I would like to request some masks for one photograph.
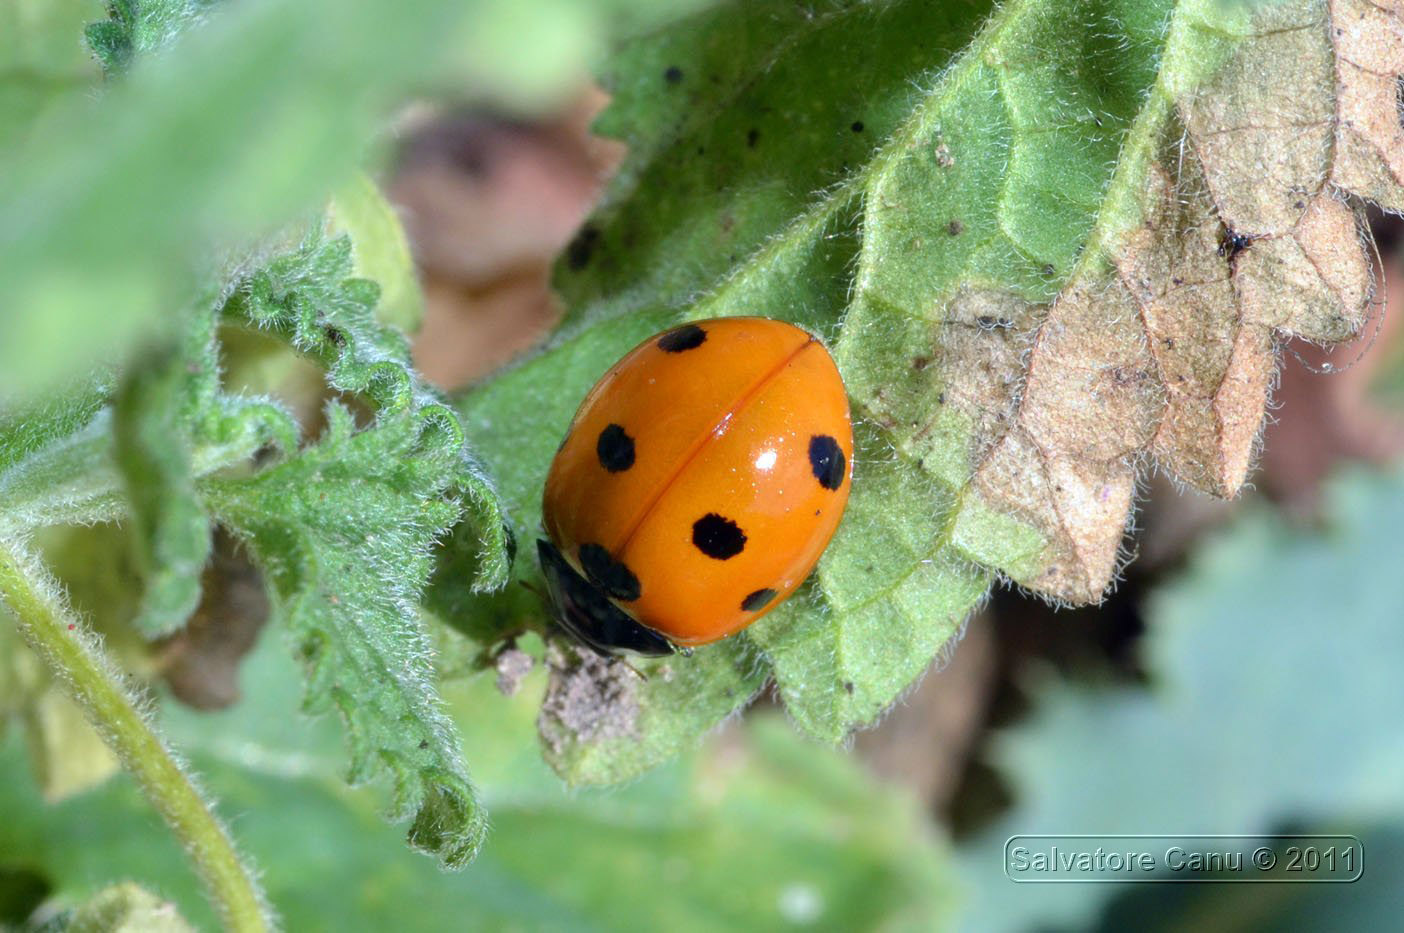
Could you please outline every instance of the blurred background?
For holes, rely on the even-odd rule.
[[[301,686],[279,640],[264,637],[239,668],[265,610],[257,587],[227,569],[218,598],[249,623],[215,667],[183,668],[180,642],[168,646],[160,704],[167,729],[211,787],[291,930],[632,929],[1035,930],[1388,928],[1404,913],[1404,612],[1404,254],[1399,217],[1374,216],[1381,315],[1366,338],[1328,354],[1296,344],[1287,349],[1254,489],[1235,502],[1215,502],[1155,477],[1147,482],[1130,564],[1103,606],[1064,611],[1004,589],[970,620],[960,644],[877,726],[837,753],[799,739],[767,698],[682,759],[623,789],[567,792],[541,761],[533,722],[545,681],[538,671],[450,679],[444,688],[494,825],[485,853],[462,874],[444,875],[380,819],[377,793],[344,788],[337,725],[288,717]],[[585,85],[560,111],[527,121],[477,109],[414,108],[401,116],[381,181],[405,224],[428,304],[414,354],[423,373],[447,390],[466,386],[534,346],[560,313],[548,286],[549,267],[587,215],[623,151],[587,130],[606,98]],[[124,777],[91,786],[104,751],[66,721],[64,707],[39,705],[28,715],[53,718],[42,733],[63,750],[26,748],[13,731],[0,747],[0,918],[17,923],[51,895],[134,876],[206,926],[209,913],[164,827]],[[1365,845],[1363,879],[1344,885],[1015,885],[1004,876],[1003,842],[1011,834],[1291,832],[1354,833]]]

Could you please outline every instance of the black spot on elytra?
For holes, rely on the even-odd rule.
[[[864,128],[864,124],[860,121],[856,121],[851,124],[851,128],[852,132],[857,133],[863,132]]]
[[[627,602],[637,600],[641,593],[640,581],[625,564],[615,558],[603,547],[594,543],[581,544],[579,551],[581,565],[590,581],[603,590],[613,599]]]
[[[715,513],[708,513],[694,523],[692,539],[695,546],[704,554],[718,560],[725,560],[743,552],[747,538],[741,528],[733,521]]]
[[[667,332],[658,339],[657,346],[666,352],[673,353],[678,353],[697,348],[706,340],[707,332],[702,328],[694,324],[688,324]]]
[[[667,83],[672,84],[677,84],[681,82],[683,78],[683,71],[677,66],[669,66],[664,72],[664,78]]]
[[[596,448],[597,456],[602,467],[613,474],[628,470],[635,463],[635,443],[622,426],[611,422],[599,435]]]
[[[760,135],[758,129],[752,128],[747,132],[746,142],[748,147],[754,148],[758,141]]]
[[[808,451],[812,472],[821,485],[826,489],[835,490],[839,489],[843,482],[846,469],[846,458],[838,443],[833,437],[826,435],[817,435],[811,437]]]
[[[576,235],[567,246],[566,257],[568,267],[574,271],[580,271],[588,265],[598,244],[600,237],[600,231],[592,225],[585,225]]]
[[[766,606],[778,596],[778,591],[772,588],[761,588],[747,595],[741,603],[741,610],[746,611],[756,611]]]

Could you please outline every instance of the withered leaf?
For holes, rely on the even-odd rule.
[[[1052,302],[1004,312],[1010,331],[970,337],[968,306],[1020,300],[1008,294],[963,292],[937,310],[933,358],[949,362],[930,371],[931,384],[974,425],[968,447],[976,508],[990,508],[1038,531],[1042,547],[1016,565],[991,561],[1026,586],[1058,600],[1083,603],[1098,600],[1116,574],[1138,478],[1154,466],[1211,495],[1232,496],[1241,488],[1253,463],[1283,336],[1329,343],[1350,338],[1365,324],[1375,291],[1358,198],[1404,205],[1404,147],[1394,94],[1404,68],[1404,7],[1348,2],[1329,5],[1302,1],[1254,8],[1249,31],[1213,76],[1185,94],[1159,83],[1138,120],[1148,131],[1140,139],[1134,126],[1098,220],[1073,273]],[[910,440],[950,416],[939,410]],[[889,414],[880,393],[867,399],[876,412]]]

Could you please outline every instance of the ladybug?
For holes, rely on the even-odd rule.
[[[647,339],[617,362],[586,395],[550,468],[543,495],[543,526],[549,539],[537,543],[552,610],[563,627],[600,653],[657,656],[720,640],[743,629],[788,597],[810,573],[840,522],[850,491],[853,443],[846,389],[829,353],[818,339],[792,324],[753,316],[692,322]]]

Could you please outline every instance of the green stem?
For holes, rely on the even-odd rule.
[[[0,599],[11,611],[26,642],[42,659],[114,751],[188,853],[225,928],[236,931],[267,931],[272,925],[259,888],[236,851],[231,838],[121,685],[117,674],[100,651],[96,638],[59,601],[56,587],[40,564],[9,541],[0,540]]]

